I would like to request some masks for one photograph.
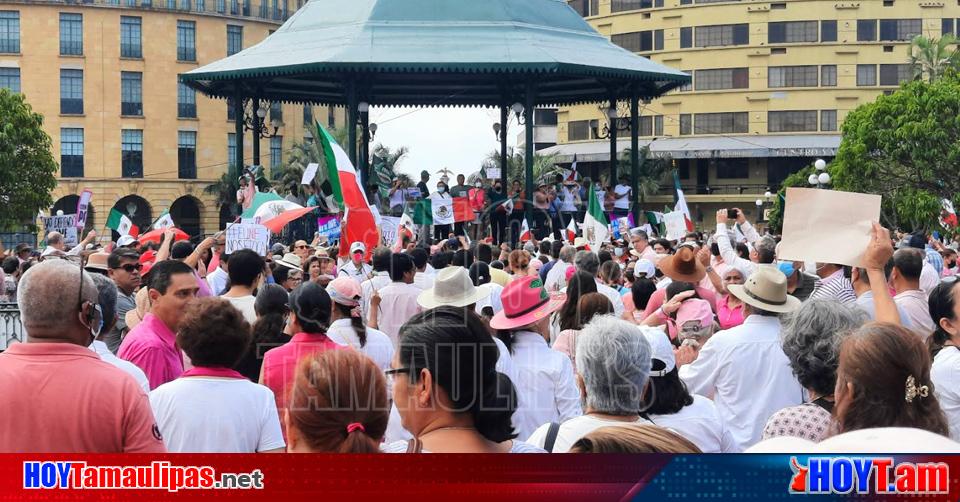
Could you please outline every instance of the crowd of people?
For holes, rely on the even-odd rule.
[[[301,240],[273,245],[265,257],[245,248],[226,255],[222,234],[193,245],[167,230],[159,243],[123,238],[101,250],[86,250],[95,234],[68,251],[60,234],[48,234],[42,253],[21,245],[2,261],[4,296],[17,301],[27,339],[0,353],[1,407],[14,411],[0,416],[0,452],[264,452],[441,453],[844,451],[867,450],[960,451],[960,323],[956,249],[922,233],[895,237],[875,223],[860,266],[783,260],[777,236],[760,235],[742,215],[719,210],[714,233],[691,233],[678,242],[657,238],[638,228],[593,250],[581,239],[567,243],[548,234],[511,244],[457,235],[452,229],[425,245],[369,249],[359,242],[324,247]]]

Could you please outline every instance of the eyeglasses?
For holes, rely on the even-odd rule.
[[[392,386],[395,380],[396,375],[404,374],[408,374],[415,368],[409,367],[402,367],[393,369],[385,370],[384,373],[388,381]]]
[[[136,263],[138,264],[127,264],[119,266],[114,268],[114,270],[121,269],[128,273],[132,273],[135,271],[142,271],[142,264]]]

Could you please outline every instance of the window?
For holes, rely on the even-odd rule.
[[[227,121],[236,121],[235,111],[234,100],[231,98],[227,98]]]
[[[879,84],[886,86],[895,86],[899,85],[903,82],[911,80],[913,77],[912,69],[910,64],[880,64],[879,75]]]
[[[121,72],[121,115],[130,116],[143,116],[142,95],[142,72]]]
[[[749,178],[749,159],[741,158],[743,159],[719,159],[715,161],[716,171],[716,177],[719,179],[742,179]]]
[[[590,122],[589,120],[580,120],[578,121],[570,121],[568,124],[568,141],[572,141],[587,140],[591,139]]]
[[[619,12],[642,9],[648,9],[653,7],[653,0],[611,0],[611,12]]]
[[[820,131],[837,131],[837,110],[822,110],[820,120]]]
[[[809,132],[818,130],[817,117],[817,110],[811,111],[772,111],[768,112],[768,132]]]
[[[327,121],[328,127],[332,128],[335,127],[335,110],[333,106],[327,105]]]
[[[0,11],[0,53],[20,53],[20,24],[19,11]]]
[[[83,114],[83,70],[60,69],[60,114]]]
[[[869,20],[857,20],[857,41],[877,41],[877,21],[873,19]]]
[[[235,15],[240,15],[239,2],[238,0],[230,0],[230,14]]]
[[[194,21],[189,21],[177,20],[177,59],[180,61],[196,61],[196,26]]]
[[[68,178],[79,178],[84,176],[84,137],[82,128],[61,128],[61,177]]]
[[[225,13],[225,0],[216,0],[216,12],[220,13],[221,14]]]
[[[143,178],[143,130],[138,130],[126,129],[121,131],[122,135],[121,150],[122,148],[122,176],[128,178]]]
[[[196,131],[178,131],[178,175],[180,179],[196,179]]]
[[[261,1],[260,5],[259,16],[264,19],[268,18],[269,14],[269,10],[268,3],[265,1]]]
[[[695,114],[694,119],[697,134],[748,133],[748,112],[725,112],[723,113],[707,113]]]
[[[640,116],[639,119],[639,130],[638,135],[642,137],[649,136],[653,135],[653,116]]]
[[[783,10],[787,8],[787,4],[785,3],[771,3],[770,5],[770,9],[773,10]]]
[[[837,69],[836,65],[822,65],[821,68],[821,86],[837,86]]]
[[[228,133],[228,162],[230,167],[236,164],[237,154],[236,133]]]
[[[142,57],[141,17],[121,16],[120,27],[120,44],[121,57],[138,58]]]
[[[312,106],[307,104],[303,106],[303,123],[308,126],[312,126],[314,122],[313,115]]]
[[[857,67],[857,86],[874,86],[877,84],[876,77],[876,65],[868,64],[870,65],[858,64]]]
[[[916,36],[921,34],[921,19],[884,19],[879,21],[879,39],[882,41],[910,41]]]
[[[534,114],[534,125],[551,125],[555,126],[558,122],[557,117],[557,109],[535,109]]]
[[[772,88],[789,87],[816,87],[818,84],[818,67],[815,65],[806,65],[802,66],[790,66],[768,67],[768,87]]]
[[[692,118],[691,114],[680,114],[680,119],[679,123],[680,135],[692,135]]]
[[[242,26],[227,25],[227,55],[229,56],[237,53],[242,50]]]
[[[693,27],[684,27],[680,29],[680,48],[692,48],[693,31]]]
[[[658,115],[654,117],[654,136],[664,136],[663,127],[663,115]]]
[[[944,35],[950,34],[951,35],[955,35],[954,27],[955,25],[955,20],[952,18],[943,18],[942,21],[941,30],[941,34]]]
[[[282,163],[282,136],[273,136],[270,141],[270,156],[271,168],[279,168]]]
[[[611,37],[612,42],[632,52],[646,52],[663,49],[663,30],[657,30],[653,31],[644,31],[620,34],[616,34]]]
[[[749,81],[748,68],[731,68],[727,69],[719,69],[695,70],[695,89],[699,91],[706,90],[739,89],[745,89],[749,87]]]
[[[695,28],[695,43],[696,47],[728,46],[731,45],[745,45],[749,43],[748,24],[735,24],[731,25],[700,26]]]
[[[195,90],[187,86],[182,83],[178,83],[178,117],[183,118],[196,118],[196,94]]]
[[[60,55],[83,55],[83,43],[82,14],[72,13],[60,13]]]
[[[599,0],[570,0],[568,3],[575,11],[583,17],[594,16],[598,14],[599,6],[598,8]]]
[[[814,42],[818,41],[818,21],[792,21],[790,22],[774,22],[768,23],[768,43],[791,43]]]
[[[275,119],[281,123],[282,123],[283,119],[282,108],[282,103],[278,101],[270,102],[270,120],[271,122]]]
[[[189,11],[191,10],[191,0],[180,0],[179,3],[179,8],[180,10]]]
[[[683,84],[679,89],[680,92],[692,91],[694,86],[695,76],[695,70],[683,70],[683,72],[687,74],[691,77],[688,82]]]
[[[821,29],[820,40],[822,42],[837,42],[837,20],[825,20],[821,22],[820,31]]]
[[[20,68],[0,68],[0,88],[5,88],[15,93],[21,92],[20,81]]]

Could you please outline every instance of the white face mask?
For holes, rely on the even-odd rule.
[[[619,257],[623,255],[623,249],[618,247],[619,248],[615,248],[614,251],[615,255]]]
[[[476,182],[475,187],[479,189],[482,188],[482,183],[477,183]]]
[[[438,188],[438,192],[442,193],[445,192],[446,188],[447,187],[441,186],[439,187]]]

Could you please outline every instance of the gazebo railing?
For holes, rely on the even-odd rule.
[[[26,335],[21,322],[19,306],[15,303],[0,303],[0,351],[4,350],[12,343],[25,341]]]

